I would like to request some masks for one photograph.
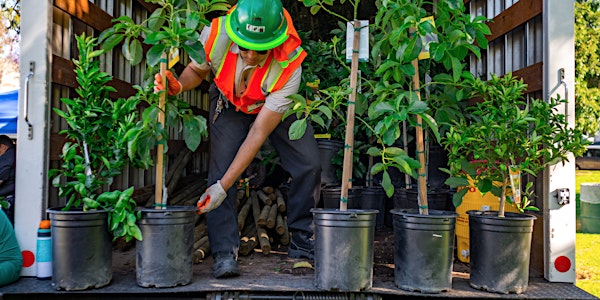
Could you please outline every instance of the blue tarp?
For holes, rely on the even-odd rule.
[[[17,132],[18,106],[18,90],[11,91],[0,93],[0,134],[5,134],[9,135],[16,134]]]

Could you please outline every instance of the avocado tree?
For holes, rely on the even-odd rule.
[[[144,57],[148,68],[146,77],[152,80],[158,69],[163,82],[168,83],[165,77],[167,67],[178,60],[181,49],[192,59],[200,63],[205,62],[205,54],[203,46],[199,40],[201,28],[210,23],[205,17],[208,13],[228,10],[229,4],[224,0],[148,0],[160,6],[147,19],[138,24],[130,16],[122,16],[116,19],[114,25],[103,32],[99,38],[104,50],[109,50],[120,44],[124,57],[134,65],[141,63]],[[165,91],[155,93],[151,84],[143,86],[135,86],[138,92],[134,97],[148,104],[136,126],[129,131],[126,137],[129,145],[129,154],[134,162],[143,167],[155,165],[150,152],[157,147],[156,172],[155,206],[165,208],[167,199],[163,200],[164,156],[167,150],[168,128],[181,125],[186,146],[194,152],[207,132],[206,119],[202,116],[195,116],[187,103],[175,97],[169,97]],[[145,54],[143,44],[151,46]]]

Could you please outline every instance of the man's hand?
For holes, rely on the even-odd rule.
[[[206,213],[215,209],[220,206],[222,202],[223,202],[227,195],[225,191],[221,185],[219,180],[214,184],[210,186],[197,202],[198,212],[200,214]]]
[[[182,92],[183,87],[181,83],[175,78],[171,71],[167,70],[165,74],[168,82],[168,95],[171,96],[177,95]],[[156,74],[154,83],[155,85],[155,92],[164,90],[165,89],[160,74]]]

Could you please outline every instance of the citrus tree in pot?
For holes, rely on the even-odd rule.
[[[500,293],[523,293],[527,288],[529,276],[529,261],[533,223],[536,217],[523,212],[539,210],[532,205],[532,192],[533,182],[527,182],[522,192],[521,172],[535,176],[547,166],[566,161],[570,152],[577,156],[584,152],[586,143],[580,131],[570,127],[565,117],[557,109],[566,101],[559,98],[552,98],[547,101],[525,98],[527,85],[509,73],[503,77],[493,74],[488,82],[477,78],[473,84],[473,96],[477,103],[467,108],[465,118],[457,120],[449,129],[443,142],[448,152],[450,168],[445,170],[451,175],[446,184],[459,189],[453,197],[454,205],[458,207],[464,197],[469,191],[468,186],[475,187],[482,193],[490,192],[499,198],[499,211],[469,211],[470,264],[471,268],[470,283],[472,287]],[[506,203],[515,206],[520,213],[505,212]]]
[[[50,170],[49,175],[52,179],[52,185],[58,188],[59,196],[66,200],[66,206],[48,209],[52,225],[53,265],[53,285],[56,289],[75,290],[104,286],[109,283],[112,277],[112,248],[110,232],[114,238],[123,237],[127,240],[134,238],[141,240],[142,235],[136,223],[140,216],[136,210],[136,202],[132,199],[133,187],[123,190],[110,190],[113,178],[119,175],[128,162],[126,133],[135,126],[137,115],[136,107],[139,102],[134,99],[111,99],[109,93],[116,90],[108,84],[112,77],[101,71],[99,57],[105,52],[95,49],[98,45],[96,39],[82,34],[76,37],[79,58],[74,59],[76,80],[79,85],[75,90],[77,97],[61,99],[65,109],[53,108],[54,112],[67,122],[68,128],[60,132],[67,140],[62,149],[60,168]]]
[[[393,196],[397,187],[392,183],[404,181],[392,177],[393,172],[398,170],[419,180],[418,199],[413,199],[416,208],[399,208],[393,210],[395,278],[396,285],[402,289],[427,293],[438,293],[451,289],[454,240],[456,213],[447,209],[447,195],[439,207],[428,201],[427,174],[426,168],[429,162],[425,156],[426,148],[424,135],[428,132],[431,139],[441,141],[440,130],[445,130],[449,116],[460,115],[459,103],[466,100],[467,81],[474,79],[464,62],[470,54],[480,56],[480,49],[487,46],[485,35],[489,33],[485,17],[471,17],[466,11],[463,1],[440,1],[433,4],[427,1],[396,0],[392,1],[377,1],[378,9],[374,25],[375,39],[372,55],[379,81],[375,87],[376,100],[369,105],[369,118],[377,136],[382,138],[367,152],[381,160],[371,168],[374,173],[382,173],[382,185],[388,196]],[[402,145],[408,133],[403,128],[403,122],[414,130],[417,151],[412,156]]]
[[[175,96],[168,96],[165,90],[155,93],[152,83],[144,86],[135,86],[138,91],[134,98],[147,105],[134,127],[127,131],[128,151],[131,160],[145,168],[152,166],[156,166],[155,203],[153,208],[141,208],[141,218],[138,223],[145,239],[136,243],[136,277],[138,285],[145,287],[169,287],[191,283],[193,275],[193,267],[192,260],[194,223],[196,219],[196,206],[167,206],[168,190],[164,189],[165,163],[170,130],[179,129],[183,131],[183,138],[188,148],[194,152],[207,134],[207,122],[203,116],[194,114],[189,104]],[[99,38],[103,49],[110,50],[121,44],[122,55],[134,65],[141,63],[145,57],[147,83],[151,83],[156,73],[160,74],[163,83],[168,84],[166,78],[167,70],[185,54],[198,63],[203,63],[205,59],[204,47],[200,41],[200,30],[211,22],[206,19],[206,14],[229,10],[230,5],[224,0],[196,1],[164,0],[151,0],[157,7],[148,18],[139,22],[127,16],[118,17],[113,26],[102,32]],[[143,43],[150,48],[144,53]],[[151,154],[156,148],[156,158]]]

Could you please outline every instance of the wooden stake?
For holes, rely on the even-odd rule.
[[[354,29],[351,66],[350,83],[351,92],[348,104],[347,112],[345,141],[343,165],[342,180],[341,184],[340,207],[341,212],[347,210],[348,189],[352,187],[352,176],[354,141],[354,122],[357,80],[358,68],[358,54],[360,46],[360,30],[361,26],[359,20],[354,20]]]
[[[247,199],[243,206],[241,208],[238,215],[238,230],[241,232],[246,222],[247,217],[250,210],[250,208],[252,201],[248,199]]]
[[[278,215],[278,210],[276,205],[271,205],[266,222],[266,228],[267,228],[271,229],[275,227],[277,215]]]
[[[259,203],[257,197],[251,197],[252,201],[252,205],[253,215],[255,222],[255,224],[259,241],[259,243],[263,252],[263,254],[267,254],[270,253],[271,247],[268,236],[265,229],[260,226],[259,227],[258,220],[260,216],[260,208]],[[251,193],[253,192],[255,191],[251,191]]]
[[[155,209],[166,209],[166,199],[163,199],[164,161],[164,145],[160,142],[157,147],[157,153],[155,193]],[[168,91],[168,85],[166,77],[167,59],[167,53],[163,52],[161,56],[160,63],[160,73],[161,79],[165,87],[165,91],[160,95],[159,102],[159,106],[158,121],[164,128],[165,120],[165,116],[164,111],[166,102],[166,98]],[[163,139],[162,135],[159,139]]]
[[[282,193],[279,189],[275,189],[276,201],[278,209],[278,211],[282,213],[286,211],[286,204]]]
[[[257,193],[258,196],[265,205],[271,205],[273,200],[271,200],[273,199],[266,194],[266,193],[261,190],[258,190]]]
[[[420,162],[421,166],[418,170],[418,203],[420,214],[428,215],[428,208],[426,179],[426,166],[424,146],[423,125],[422,117],[420,115],[416,115],[416,145],[418,161]],[[418,63],[418,57],[411,62],[416,72],[413,76],[413,88],[419,100],[421,100],[420,87],[420,81]],[[409,30],[414,33],[414,28]]]

